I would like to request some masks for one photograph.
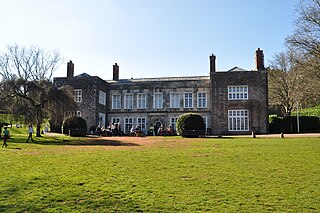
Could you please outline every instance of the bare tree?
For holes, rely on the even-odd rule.
[[[0,73],[2,80],[0,85],[1,95],[1,99],[3,102],[7,101],[7,107],[11,112],[15,112],[19,109],[18,113],[25,115],[26,118],[37,123],[37,136],[40,136],[40,130],[41,124],[46,116],[50,115],[50,111],[55,110],[56,107],[66,108],[67,107],[74,107],[72,95],[68,92],[62,89],[58,89],[52,84],[51,79],[54,71],[62,62],[62,58],[58,51],[48,52],[37,47],[25,48],[17,45],[7,46],[7,51],[0,55]]]
[[[295,103],[300,97],[300,87],[299,82],[300,84],[301,75],[298,69],[297,64],[297,59],[298,57],[296,53],[292,51],[283,52],[276,54],[271,62],[271,66],[268,75],[269,99],[269,104],[272,106],[280,106],[283,112],[283,116],[290,116]]]

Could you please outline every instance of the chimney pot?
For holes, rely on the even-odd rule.
[[[209,56],[210,62],[210,74],[216,71],[216,56],[213,54]]]
[[[255,55],[256,67],[256,68],[259,72],[259,70],[263,70],[265,69],[264,64],[264,57],[263,50],[259,50],[261,49],[259,47],[256,51]]]
[[[71,60],[67,63],[67,76],[68,78],[73,77],[74,77],[74,65]]]
[[[113,80],[118,81],[119,79],[119,67],[116,62],[114,66],[113,64]]]

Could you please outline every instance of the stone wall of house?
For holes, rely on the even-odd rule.
[[[152,79],[134,80],[134,79],[118,81],[109,81],[110,88],[108,97],[109,103],[108,120],[110,121],[112,117],[118,117],[122,118],[129,117],[147,117],[147,125],[149,126],[159,121],[165,126],[170,126],[170,117],[177,117],[186,112],[195,112],[207,117],[208,125],[210,125],[211,117],[210,96],[211,98],[210,81],[208,76],[206,77],[196,77],[190,78],[186,77],[180,78],[157,79],[157,80]],[[159,109],[155,109],[153,106],[153,98],[154,92],[162,92],[164,100],[163,108]],[[203,92],[207,93],[207,108],[197,108],[197,92]],[[146,109],[137,109],[137,93],[145,93],[147,97],[147,105]],[[170,93],[180,93],[180,108],[170,108]],[[184,108],[183,95],[186,92],[193,92],[193,108]],[[131,93],[133,94],[133,109],[124,109],[124,94]],[[112,95],[121,95],[121,109],[112,109]]]
[[[59,87],[66,85],[73,87],[73,89],[82,89],[82,101],[77,103],[77,111],[81,111],[81,117],[85,119],[87,123],[88,129],[93,125],[97,125],[99,122],[99,115],[98,117],[99,112],[107,113],[107,105],[102,105],[98,103],[99,97],[99,89],[107,93],[108,88],[108,84],[104,81],[98,77],[86,76],[76,76],[74,77],[68,77],[54,78],[54,84]]]
[[[267,71],[240,71],[238,72],[215,72],[211,73],[212,83],[212,129],[214,134],[247,134],[254,130],[258,133],[268,133],[268,103],[267,80]],[[228,131],[228,110],[236,110],[239,109],[249,109],[249,131],[245,132],[232,132]],[[248,100],[228,100],[228,86],[238,86],[240,85],[248,85]]]

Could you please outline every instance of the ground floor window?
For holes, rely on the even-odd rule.
[[[130,131],[133,125],[133,118],[129,117],[127,118],[125,118],[124,121],[124,132],[126,133],[130,133]]]
[[[106,115],[104,113],[100,113],[99,111],[99,125],[100,127],[105,126],[106,123],[105,122]]]
[[[141,129],[144,133],[146,130],[146,118],[144,117],[139,117],[141,118],[137,118],[137,126],[140,127],[140,131]]]
[[[171,117],[170,120],[170,125],[173,130],[176,130],[176,125],[178,117]]]
[[[248,110],[228,110],[228,127],[229,131],[249,131],[249,114]]]

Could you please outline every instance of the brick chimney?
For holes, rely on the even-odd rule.
[[[113,80],[118,81],[119,79],[119,67],[116,62],[114,66],[113,64]]]
[[[265,70],[264,63],[264,57],[263,50],[259,50],[261,49],[259,47],[256,51],[255,56],[256,66],[256,70]]]
[[[74,77],[74,65],[70,59],[70,62],[67,63],[67,77],[69,78],[70,77]]]
[[[210,74],[216,71],[216,56],[213,54],[209,56],[210,62]]]

